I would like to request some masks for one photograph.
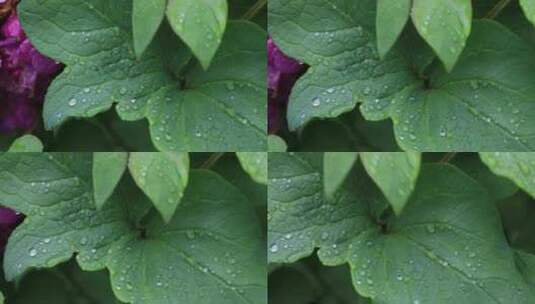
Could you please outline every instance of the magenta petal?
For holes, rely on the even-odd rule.
[[[2,207],[0,207],[0,226],[4,227],[6,226],[10,226],[16,224],[19,220],[21,216],[21,215],[12,210],[8,208]]]
[[[7,133],[19,130],[27,132],[33,129],[37,124],[45,93],[48,86],[62,66],[54,61],[40,54],[26,37],[14,10],[11,15],[0,26],[0,132]]]
[[[270,37],[267,42],[268,52],[268,94],[269,98],[268,111],[268,129],[271,134],[277,132],[281,124],[283,115],[282,114],[285,110],[291,90],[297,80],[302,74],[306,68],[306,66],[298,61],[287,56],[278,48]]]

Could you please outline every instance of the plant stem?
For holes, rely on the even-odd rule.
[[[455,152],[450,152],[452,153],[448,153],[439,161],[442,163],[447,163],[453,159],[455,157],[457,153]]]
[[[485,17],[486,18],[490,19],[494,19],[511,1],[512,0],[502,0],[499,2],[489,11]]]
[[[262,8],[267,5],[267,0],[259,0],[243,15],[242,19],[249,20],[253,19]]]
[[[199,167],[202,169],[208,169],[212,167],[225,153],[220,152],[218,153],[214,153]]]

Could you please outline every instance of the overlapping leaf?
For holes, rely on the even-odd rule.
[[[187,153],[176,153],[168,152],[162,153],[140,152],[132,152],[128,161],[128,167],[131,174],[137,184],[151,200],[166,222],[170,221],[174,214],[176,209],[180,203],[188,183],[189,165],[189,157]]]
[[[451,303],[451,299],[464,303],[530,303],[535,300],[535,296],[515,263],[515,251],[509,248],[502,231],[499,217],[485,190],[475,181],[454,167],[440,164],[423,166],[414,193],[401,216],[379,221],[372,215],[371,210],[377,197],[366,192],[378,192],[372,187],[354,186],[366,182],[361,173],[350,186],[340,190],[335,199],[327,200],[321,194],[321,154],[278,154],[270,160],[270,170],[278,173],[270,177],[269,189],[268,258],[270,262],[290,262],[312,253],[318,247],[318,254],[324,264],[336,265],[348,262],[351,266],[354,287],[360,294],[380,303]]]
[[[375,153],[368,152],[360,154],[364,167],[370,176],[382,191],[392,206],[395,213],[399,215],[402,211],[414,189],[420,169],[421,157],[420,153],[410,152],[405,153],[395,152]]]
[[[421,36],[428,42],[442,61],[448,71],[452,70],[460,55],[464,47],[471,30],[472,16],[472,4],[470,0],[414,0],[412,10],[412,20]]]
[[[167,1],[165,0],[155,0],[151,1],[141,0],[133,0],[132,17],[132,28],[134,40],[134,49],[137,57],[140,58],[153,39],[164,18]]]
[[[489,167],[491,171],[500,176],[503,176],[513,181],[522,189],[528,193],[533,197],[535,197],[535,153],[519,152],[515,153],[511,152],[481,152],[480,155],[483,162]]]
[[[112,194],[120,180],[126,168],[128,159],[128,154],[124,152],[95,152],[93,155],[92,181],[94,190],[94,200],[97,208],[101,208]]]
[[[211,68],[205,71],[199,66],[194,67],[185,74],[167,68],[182,67],[191,59],[184,45],[173,50],[171,60],[162,54],[166,52],[165,46],[171,40],[164,32],[162,37],[156,37],[159,43],[146,51],[144,56],[138,62],[132,49],[131,20],[131,0],[108,1],[102,0],[55,0],[47,1],[29,0],[21,3],[19,7],[20,18],[27,34],[39,51],[67,65],[62,74],[58,76],[49,88],[44,107],[45,126],[49,129],[59,127],[67,118],[90,117],[107,110],[117,103],[116,109],[123,119],[135,120],[147,117],[150,123],[153,142],[158,149],[187,151],[266,150],[265,32],[254,24],[246,22],[229,23],[219,50],[212,61]],[[178,72],[181,79],[175,77]]]
[[[520,0],[520,2],[522,9],[523,9],[526,16],[534,25],[535,23],[535,1],[533,0]]]
[[[268,148],[269,152],[286,152],[287,148],[287,144],[286,143],[281,137],[274,135],[269,135],[268,138]]]
[[[342,184],[353,167],[357,159],[358,155],[356,152],[324,152],[323,169],[324,179],[323,179],[325,195],[330,198]]]
[[[207,69],[221,42],[227,23],[228,7],[227,0],[169,0],[166,13],[170,23],[173,29],[190,48],[199,60],[205,69]]]
[[[471,34],[455,68],[449,74],[439,65],[430,65],[422,80],[399,48],[393,48],[384,60],[380,61],[375,46],[375,16],[376,1],[363,0],[357,1],[339,0],[329,3],[318,0],[305,1],[301,0],[282,1],[274,0],[270,6],[270,32],[277,43],[287,54],[312,66],[298,82],[290,98],[288,113],[289,128],[295,129],[315,118],[331,118],[354,108],[357,103],[362,103],[360,110],[368,120],[393,119],[398,144],[405,150],[432,151],[467,151],[482,150],[505,151],[522,151],[535,149],[535,137],[531,123],[535,117],[535,61],[532,47],[500,24],[489,20],[473,22]]]
[[[410,0],[377,0],[377,15],[376,20],[378,53],[383,59],[385,56],[397,40],[409,18],[411,6],[412,4]]]
[[[268,169],[267,167],[268,157],[268,153],[264,152],[237,152],[236,154],[239,160],[241,165],[246,172],[250,175],[252,179],[259,183],[267,184]]]
[[[107,267],[110,272],[114,293],[120,300],[131,303],[146,303],[148,298],[154,304],[175,302],[200,303],[266,303],[265,260],[259,227],[252,205],[248,203],[239,191],[216,174],[204,171],[191,173],[189,186],[177,213],[167,226],[156,213],[149,214],[142,226],[139,218],[145,216],[147,208],[150,204],[132,183],[121,183],[108,203],[98,212],[94,206],[91,182],[92,154],[39,154],[4,154],[0,156],[0,202],[27,215],[24,221],[14,232],[7,245],[4,260],[4,268],[7,280],[13,280],[32,268],[47,268],[67,260],[74,254],[83,270],[95,270]]]
[[[43,145],[41,141],[36,136],[29,134],[20,137],[14,140],[10,147],[8,151],[11,152],[42,152],[43,148]]]

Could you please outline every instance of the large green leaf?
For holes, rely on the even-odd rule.
[[[397,40],[409,18],[411,6],[411,0],[377,0],[377,15],[376,20],[378,53],[383,59],[387,53]]]
[[[125,152],[95,152],[93,156],[92,181],[94,190],[94,200],[98,210],[102,207],[111,195],[119,182],[126,168],[128,159],[128,154]]]
[[[451,303],[451,299],[463,303],[533,303],[535,297],[515,263],[514,251],[508,245],[503,233],[499,216],[486,191],[475,181],[453,166],[440,164],[423,166],[414,192],[402,215],[379,221],[370,212],[374,198],[365,192],[374,190],[369,187],[347,187],[340,191],[336,200],[325,200],[321,194],[321,172],[318,168],[318,156],[307,154],[293,154],[270,158],[270,169],[278,173],[270,178],[269,189],[268,258],[270,262],[290,262],[310,254],[317,248],[320,259],[327,265],[350,263],[354,287],[361,295],[372,298],[373,302],[409,304],[420,303]],[[363,182],[364,177],[360,175],[356,180]]]
[[[238,190],[216,175],[206,171],[192,173],[187,191],[176,215],[168,225],[163,225],[158,215],[149,218],[146,230],[146,239],[140,241],[137,236],[128,236],[116,243],[112,249],[115,258],[109,260],[109,267],[116,294],[121,299],[134,303],[175,303],[266,303],[266,262],[259,225],[252,207]]]
[[[151,133],[156,145],[160,150],[205,151],[265,151],[267,144],[267,93],[265,81],[266,69],[266,49],[265,44],[266,32],[248,21],[231,22],[228,27],[220,49],[211,63],[209,70],[205,71],[198,67],[188,74],[188,91],[179,91],[171,88],[157,92],[153,101],[149,103],[148,118],[151,125]]]
[[[9,240],[4,257],[4,268],[7,280],[13,280],[30,269],[50,267],[67,260],[76,253],[77,262],[86,270],[95,270],[107,267],[110,272],[114,293],[120,300],[130,303],[143,303],[160,304],[177,302],[206,304],[211,303],[266,303],[266,287],[265,250],[253,206],[247,202],[239,190],[214,173],[202,171],[192,173],[179,211],[166,226],[157,213],[150,214],[144,219],[142,227],[136,220],[139,216],[136,204],[150,205],[139,193],[136,200],[129,198],[117,190],[112,197],[113,202],[104,206],[101,211],[97,211],[92,200],[91,176],[92,154],[13,154],[7,153],[0,156],[0,203],[26,214],[24,222],[14,231]],[[123,183],[125,190],[126,194],[135,192],[138,188]]]
[[[479,151],[522,151],[531,150],[535,147],[535,143],[530,123],[535,112],[535,105],[532,101],[535,91],[534,71],[535,61],[532,55],[534,50],[521,39],[499,24],[492,21],[479,21],[474,23],[473,31],[456,68],[449,74],[438,71],[432,73],[431,89],[408,90],[399,96],[401,103],[393,117],[399,142],[406,149],[415,149],[425,151]],[[496,40],[505,43],[509,46],[504,48],[497,45]]]
[[[420,169],[421,155],[415,152],[390,152],[378,153],[366,152],[361,154],[361,159],[366,170],[371,177],[382,191],[392,206],[395,213],[399,215],[402,211],[414,189]]]
[[[437,54],[444,64],[447,70],[451,72],[463,49],[467,39],[470,34],[472,21],[472,4],[470,0],[414,0],[412,10],[412,20],[421,36],[427,41]]]
[[[522,189],[528,193],[533,197],[535,197],[535,153],[521,152],[480,152],[481,159],[490,169],[493,172],[498,175],[503,176],[513,181]]]
[[[370,116],[383,119],[387,117],[387,110],[395,94],[416,80],[404,58],[394,48],[382,62],[376,50],[375,27],[376,0],[338,0],[327,2],[320,0],[272,0],[269,5],[270,33],[277,44],[286,54],[310,65],[308,71],[297,83],[293,89],[288,108],[288,121],[290,129],[294,130],[314,118],[330,118],[353,109],[358,102],[364,103],[363,107],[369,108]]]
[[[190,48],[205,69],[208,67],[220,44],[226,27],[227,21],[228,7],[227,0],[169,0],[166,14],[173,29]]]
[[[149,1],[143,0],[133,0],[132,17],[132,26],[134,45],[134,49],[137,57],[140,58],[153,39],[165,16],[165,12],[167,1],[165,0],[153,0]]]
[[[128,162],[129,171],[137,184],[151,200],[166,222],[170,221],[182,199],[185,189],[188,183],[189,165],[189,157],[187,153],[179,153],[167,152],[163,153],[143,152],[132,152]]]
[[[132,49],[131,16],[132,1],[128,0],[51,0],[43,2],[38,0],[29,0],[21,3],[18,11],[25,30],[32,42],[40,52],[66,65],[65,71],[54,80],[47,93],[44,108],[44,121],[47,129],[55,128],[71,117],[90,117],[107,110],[117,103],[116,110],[122,118],[128,120],[149,119],[153,142],[159,150],[201,151],[254,150],[265,150],[266,136],[265,32],[254,24],[242,21],[229,24],[225,36],[209,70],[205,71],[196,64],[178,79],[174,74],[181,71],[168,71],[175,66],[183,66],[190,58],[184,45],[175,47],[174,55],[179,64],[162,55],[170,41],[177,41],[172,31],[162,33],[141,59],[137,61]]]
[[[76,257],[82,268],[92,270],[104,268],[105,258],[110,245],[123,235],[134,233],[131,229],[125,209],[129,202],[121,200],[117,195],[112,196],[109,203],[104,206],[101,212],[97,212],[93,197],[91,174],[92,168],[92,154],[82,153],[61,154],[27,153],[21,154],[5,153],[0,156],[0,203],[26,215],[26,219],[10,236],[4,258],[4,269],[7,280],[13,280],[31,268],[47,268],[67,260],[76,252]]]
[[[352,237],[352,232],[368,230],[374,228],[372,221],[367,218],[369,210],[360,206],[366,203],[363,196],[359,197],[351,194],[352,189],[369,188],[364,179],[354,178],[351,174],[335,194],[330,198],[325,198],[323,182],[324,158],[322,153],[271,153],[269,159],[268,208],[268,262],[293,262],[312,253],[315,248],[320,247],[318,254],[326,259],[335,258],[332,253],[330,245],[344,239]],[[339,253],[347,249],[341,242],[332,247]]]
[[[383,61],[379,61],[374,41],[375,28],[374,23],[376,1],[364,0],[357,1],[337,0],[333,6],[320,0],[273,0],[270,4],[270,33],[285,53],[312,66],[297,83],[290,97],[288,112],[289,127],[293,130],[316,118],[331,118],[354,108],[357,103],[362,103],[360,109],[367,120],[393,119],[397,141],[404,150],[433,151],[522,151],[535,149],[532,123],[535,115],[535,103],[531,102],[535,94],[535,61],[533,48],[520,38],[498,23],[489,20],[475,21],[467,44],[454,69],[449,74],[439,65],[430,65],[421,80],[402,50],[394,47]],[[507,48],[498,45],[495,41],[501,41]]]

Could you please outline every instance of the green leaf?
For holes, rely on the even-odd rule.
[[[276,42],[286,54],[311,65],[303,77],[299,79],[291,94],[287,115],[290,129],[294,130],[316,118],[331,118],[353,109],[357,103],[361,103],[360,110],[367,120],[383,120],[389,118],[393,121],[397,140],[402,149],[412,151],[530,151],[535,148],[535,139],[530,135],[535,114],[535,104],[531,101],[535,95],[535,62],[532,47],[502,25],[490,20],[474,21],[471,34],[455,68],[449,74],[438,64],[428,66],[423,75],[417,75],[400,45],[394,47],[383,61],[379,60],[375,46],[375,18],[376,1],[366,0],[358,1],[338,0],[337,5],[332,6],[320,0],[273,0],[270,4],[270,32]],[[495,43],[502,40],[509,47],[503,48]]]
[[[9,149],[9,152],[42,152],[43,150],[43,145],[39,138],[33,135],[29,134],[18,138],[12,143]]]
[[[514,153],[504,152],[480,152],[481,159],[490,169],[491,171],[500,176],[506,177],[514,182],[517,186],[525,191],[533,197],[535,197],[535,153],[521,152]]]
[[[533,0],[520,0],[520,4],[525,14],[529,21],[535,25],[535,1]]]
[[[274,177],[270,177],[269,194],[268,258],[270,262],[291,262],[318,249],[318,254],[324,265],[339,265],[347,262],[351,265],[352,280],[358,293],[378,303],[451,303],[452,298],[461,303],[530,303],[535,300],[535,296],[515,265],[514,252],[508,245],[503,233],[499,217],[485,190],[475,181],[453,166],[437,164],[423,166],[414,192],[400,217],[390,217],[382,224],[369,212],[373,202],[366,192],[369,188],[350,186],[340,192],[336,200],[326,200],[321,195],[321,172],[318,168],[318,155],[295,154],[270,157],[270,172],[278,172]]]
[[[395,94],[417,80],[403,57],[394,48],[384,60],[380,60],[375,45],[376,0],[336,0],[336,6],[321,0],[271,0],[269,6],[270,33],[277,44],[286,54],[311,66],[292,89],[287,116],[290,130],[295,130],[314,118],[331,118],[352,110],[358,102],[363,103],[363,108],[368,108],[368,118],[385,119],[388,115],[388,109]]]
[[[447,70],[451,71],[455,65],[466,43],[467,38],[470,34],[472,21],[472,5],[470,0],[414,0],[411,14],[413,22],[421,36],[427,41],[444,64]]]
[[[533,150],[535,142],[530,134],[533,128],[530,123],[532,115],[535,115],[535,105],[531,100],[535,93],[535,70],[530,67],[535,64],[533,50],[527,43],[498,23],[488,20],[474,22],[473,30],[463,54],[454,70],[449,74],[439,70],[431,72],[430,89],[409,89],[398,96],[398,108],[392,117],[400,145],[407,150],[434,151],[518,151]],[[502,41],[509,46],[505,48],[496,45],[496,41]]]
[[[243,169],[258,183],[267,184],[267,178],[268,174],[267,167],[267,162],[268,154],[265,152],[235,152],[238,158]]]
[[[32,272],[22,278],[17,284],[16,292],[8,295],[10,303],[25,304],[74,304],[97,303],[109,304],[120,303],[114,296],[110,284],[108,273],[104,271],[92,272],[85,272],[80,270],[75,263],[70,262],[54,268]]]
[[[9,239],[4,258],[4,268],[7,280],[13,280],[32,268],[47,268],[67,260],[76,253],[76,259],[83,270],[97,270],[105,267],[109,270],[114,291],[119,300],[130,303],[166,304],[172,302],[206,304],[215,302],[224,304],[247,303],[266,303],[266,285],[265,250],[253,206],[243,196],[239,190],[214,173],[204,171],[192,172],[183,200],[171,222],[165,224],[157,213],[153,212],[146,217],[142,225],[138,221],[137,204],[150,205],[141,193],[132,198],[123,195],[137,191],[137,187],[122,182],[118,189],[101,211],[97,211],[93,201],[91,183],[92,155],[79,153],[65,154],[21,154],[7,153],[0,155],[0,203],[27,215],[23,223],[17,227]],[[199,290],[199,281],[203,287]]]
[[[151,134],[157,148],[164,151],[172,150],[187,151],[265,151],[267,132],[267,93],[265,80],[266,70],[266,32],[248,21],[230,22],[221,46],[208,71],[196,68],[189,72],[189,90],[181,91],[169,88],[156,93],[154,102],[149,103],[148,118],[151,125]]]
[[[137,120],[145,118],[149,120],[152,140],[158,150],[191,151],[266,150],[266,66],[265,31],[254,24],[242,21],[229,24],[225,36],[209,70],[205,72],[197,63],[181,73],[179,80],[169,67],[182,66],[191,58],[179,48],[174,53],[181,65],[163,55],[170,40],[178,41],[172,31],[161,31],[157,44],[148,48],[143,57],[137,61],[132,49],[132,2],[128,0],[109,1],[105,0],[70,0],[67,5],[63,0],[38,1],[28,0],[18,6],[21,21],[29,38],[40,52],[66,65],[65,70],[53,81],[46,96],[43,115],[46,129],[56,128],[69,118],[91,117],[110,108],[116,103],[116,111],[124,120]],[[72,24],[73,18],[85,22]]]
[[[268,148],[269,152],[286,152],[287,148],[287,145],[285,141],[280,137],[276,135],[269,135],[268,138]]]
[[[94,190],[94,199],[97,209],[101,209],[112,194],[119,182],[126,168],[128,160],[128,154],[125,152],[95,152],[93,155],[92,181]]]
[[[0,155],[0,203],[25,214],[26,218],[11,235],[7,244],[4,259],[4,268],[6,279],[11,281],[32,268],[48,268],[68,260],[76,252],[76,258],[83,269],[88,270],[102,269],[105,265],[105,258],[110,245],[123,235],[132,233],[125,209],[131,202],[121,200],[118,195],[111,196],[109,203],[104,206],[101,212],[97,211],[94,201],[91,177],[92,163],[92,153],[55,153],[51,154],[39,153],[5,153]]]
[[[137,57],[140,58],[153,39],[164,18],[167,1],[165,0],[154,0],[150,1],[142,0],[133,0],[132,17],[132,24],[134,43],[134,49]]]
[[[344,266],[330,267],[320,267],[318,271],[318,275],[326,286],[325,289],[333,294],[327,298],[340,299],[344,301],[343,303],[360,304],[371,304],[371,301],[358,295],[355,291],[351,283],[351,274],[348,267],[345,264]],[[338,301],[334,301],[326,303],[338,303]]]
[[[355,178],[351,173],[344,183],[330,199],[325,197],[323,177],[324,158],[322,153],[272,153],[269,158],[268,209],[268,262],[273,263],[283,262],[289,263],[311,254],[316,247],[322,247],[317,254],[321,257],[331,256],[327,247],[322,244],[332,244],[335,240],[348,238],[352,232],[371,229],[374,225],[367,217],[369,210],[361,206],[372,202],[371,195],[368,201],[364,201],[364,196],[352,195],[356,188],[372,188],[359,177]],[[338,252],[345,249],[337,245],[334,249]]]
[[[461,153],[456,155],[450,163],[458,167],[470,176],[476,180],[483,186],[486,188],[492,198],[497,202],[512,196],[518,191],[518,187],[510,180],[504,177],[495,175],[479,158],[479,155],[475,154]]]
[[[377,37],[377,41],[379,54],[383,59],[397,40],[409,18],[411,6],[411,0],[377,0],[377,15],[376,19]]]
[[[334,152],[357,151],[364,150],[359,146],[360,142],[359,139],[354,134],[349,126],[337,119],[329,119],[331,120],[319,121],[315,121],[306,126],[303,130],[299,132],[299,141],[298,150],[304,152],[320,152],[327,151]]]
[[[332,197],[338,188],[342,185],[348,174],[354,165],[357,159],[358,155],[356,152],[325,152],[323,162],[324,187],[325,195],[328,197]]]
[[[190,177],[190,182],[182,203],[170,223],[165,226],[157,215],[148,219],[146,240],[139,240],[137,236],[125,237],[112,248],[114,255],[109,261],[109,268],[115,291],[119,299],[134,303],[168,303],[172,302],[185,303],[266,303],[266,267],[265,256],[258,222],[251,204],[241,195],[239,191],[216,174],[205,171],[194,171]],[[198,288],[202,281],[202,289]]]
[[[403,209],[407,203],[415,187],[420,169],[421,157],[420,153],[410,152],[390,152],[378,153],[366,152],[361,154],[361,158],[365,169],[381,190],[389,201],[396,215],[400,215]]]
[[[516,252],[518,267],[522,272],[526,280],[532,287],[532,288],[535,287],[535,255],[522,251],[518,250]]]
[[[169,21],[173,29],[176,33],[190,48],[205,69],[208,68],[221,42],[227,22],[228,5],[226,0],[169,0],[166,13]]]
[[[317,282],[315,282],[314,277],[300,269],[302,267],[282,267],[269,275],[269,288],[268,293],[269,303],[286,304],[301,304],[316,303],[315,300],[320,297],[317,295],[320,293]]]
[[[130,156],[128,166],[130,172],[136,183],[151,200],[158,211],[166,222],[170,221],[182,199],[185,189],[188,183],[189,163],[188,153],[179,153],[167,152],[163,153],[141,152],[133,152]]]

